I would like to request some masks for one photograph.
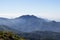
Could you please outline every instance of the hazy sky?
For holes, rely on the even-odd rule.
[[[33,15],[44,18],[52,20],[56,20],[59,21],[60,19],[60,0],[0,0],[0,17],[13,18],[23,15],[24,15],[28,14]]]

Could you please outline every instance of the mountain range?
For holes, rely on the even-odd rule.
[[[17,32],[27,32],[40,31],[47,31],[60,32],[60,22],[53,21],[42,19],[44,18],[39,18],[33,15],[25,15],[12,19],[4,18],[0,18],[0,30],[9,30]],[[2,26],[2,27],[1,28],[1,26]]]

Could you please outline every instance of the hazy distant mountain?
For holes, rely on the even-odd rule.
[[[1,25],[0,26],[0,31],[1,31],[5,32],[3,31],[9,32],[7,31],[12,32],[18,34],[22,33],[22,32],[13,28],[7,27],[9,26]]]
[[[60,40],[60,33],[48,31],[34,31],[36,32],[24,33],[23,33],[19,35],[27,39],[34,40]]]
[[[49,31],[60,32],[60,22],[52,21],[48,21],[44,19],[36,17],[37,16],[31,15],[24,15],[22,16],[21,16],[17,18],[13,19],[1,18],[0,19],[0,25],[4,25],[9,27],[10,28],[15,29],[19,31],[27,32],[38,31]]]

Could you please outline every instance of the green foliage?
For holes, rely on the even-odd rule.
[[[11,32],[0,31],[0,40],[25,40],[23,38],[18,36],[15,34],[14,34]]]

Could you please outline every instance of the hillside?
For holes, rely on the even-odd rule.
[[[33,40],[60,40],[60,33],[48,31],[34,31],[36,32],[25,33],[19,34],[20,36],[26,38],[24,39]]]
[[[27,32],[23,32],[13,29],[9,28],[8,26],[0,25],[0,40],[60,40],[60,33],[58,32],[46,31],[37,31]]]
[[[3,25],[9,27],[7,29],[14,31],[18,30],[19,33],[19,31],[22,32],[26,32],[39,31],[47,31],[60,32],[60,22],[53,21],[42,19],[44,18],[39,18],[33,15],[24,15],[13,19],[1,18],[0,19],[0,25]]]
[[[0,31],[0,40],[26,40],[24,38],[19,36],[14,33],[7,31]]]
[[[24,15],[19,17],[18,17],[14,19],[0,18],[0,37],[1,35],[0,39],[2,40],[60,40],[60,22],[53,21],[42,19],[44,18],[39,18],[33,15]],[[12,38],[13,39],[11,39],[11,38]]]

